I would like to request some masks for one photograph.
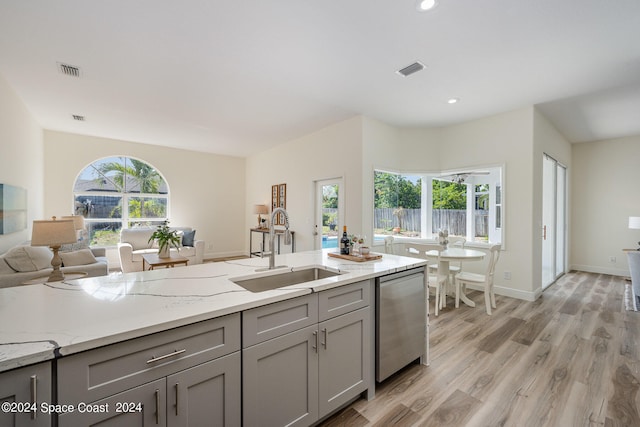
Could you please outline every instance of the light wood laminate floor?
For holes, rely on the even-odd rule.
[[[322,423],[322,427],[335,426],[537,426],[640,426],[640,313],[626,311],[624,305],[624,278],[580,272],[571,272],[547,289],[536,302],[528,302],[496,295],[497,307],[492,316],[485,315],[483,293],[469,292],[470,297],[477,303],[475,308],[464,306],[454,310],[452,299],[438,317],[431,316],[431,366],[411,365],[377,386],[375,399],[369,402],[361,399]]]

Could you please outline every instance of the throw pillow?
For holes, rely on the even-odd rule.
[[[184,246],[183,240],[184,238],[184,231],[182,230],[177,230],[177,236],[178,236],[180,240],[177,244],[177,245],[179,248],[183,246]]]
[[[61,258],[63,266],[67,267],[72,266],[76,266],[92,264],[96,262],[96,259],[90,249],[81,249],[81,250],[69,252],[60,253]]]
[[[184,246],[188,246],[192,247],[194,246],[195,234],[196,230],[192,230],[190,231],[185,231],[183,232],[182,241],[182,245]]]
[[[10,267],[16,271],[21,272],[29,272],[41,270],[51,266],[51,259],[53,258],[53,254],[48,247],[19,246],[11,249],[4,256],[5,260]]]

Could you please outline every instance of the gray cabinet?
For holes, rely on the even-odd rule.
[[[51,426],[51,415],[40,410],[42,404],[48,405],[52,404],[51,393],[52,389],[51,366],[50,362],[45,362],[0,373],[0,403],[8,402],[9,406],[0,411],[0,426],[7,427],[38,427]]]
[[[371,341],[370,308],[368,307],[322,322],[318,326],[318,330],[320,343],[319,348],[319,397],[320,401],[319,416],[324,417],[348,402],[356,396],[368,389],[372,377],[371,372],[372,364],[370,346]]]
[[[243,417],[245,426],[306,426],[318,419],[318,387],[317,327],[313,325],[247,348],[243,350]]]
[[[197,366],[167,377],[167,425],[178,427],[201,426],[241,426],[241,374],[240,370],[241,362],[240,351]]]
[[[241,425],[240,320],[240,313],[230,315],[190,325],[62,358],[58,362],[58,403],[76,405],[88,402],[98,410],[92,413],[75,412],[59,416],[59,427],[83,425],[139,425],[183,426],[201,425],[204,419],[207,425],[236,426]]]
[[[59,426],[88,426],[113,427],[126,426],[130,427],[141,426],[156,426],[167,427],[166,412],[166,380],[160,379],[146,384],[100,400],[90,403],[91,411],[76,411],[59,415],[58,420]]]
[[[372,361],[373,353],[371,349],[372,319],[369,306],[372,285],[368,280],[334,289],[246,311],[243,315],[243,415],[245,425],[304,426],[312,424],[335,410],[369,388],[372,379]]]

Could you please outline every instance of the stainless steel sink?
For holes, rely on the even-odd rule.
[[[285,272],[254,277],[231,279],[233,282],[247,290],[256,293],[280,288],[292,285],[299,284],[336,276],[342,274],[341,272],[315,267],[298,269],[293,271],[289,270]]]

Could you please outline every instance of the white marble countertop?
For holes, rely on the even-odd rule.
[[[0,372],[15,368],[197,322],[275,302],[371,278],[426,265],[425,260],[385,254],[380,260],[362,262],[355,262],[329,257],[328,250],[277,255],[276,265],[286,265],[289,270],[313,265],[338,270],[344,274],[307,283],[253,294],[234,283],[230,279],[251,275],[277,274],[287,270],[280,269],[256,273],[256,269],[268,267],[268,258],[254,258],[135,273],[120,274],[48,284],[32,285],[0,289]]]

